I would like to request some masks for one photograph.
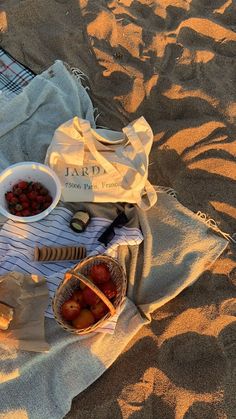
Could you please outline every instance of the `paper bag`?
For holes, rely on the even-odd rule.
[[[4,303],[10,306],[14,309],[14,316],[7,331],[0,330],[0,346],[10,346],[19,349],[28,351],[43,352],[49,350],[49,346],[45,340],[44,325],[44,312],[48,305],[48,296],[49,296],[45,278],[34,275],[27,275],[17,272],[13,272],[0,276],[0,302]]]

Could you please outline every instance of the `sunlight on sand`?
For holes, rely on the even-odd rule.
[[[2,32],[6,32],[8,28],[7,17],[6,12],[4,11],[0,11],[0,33]]]
[[[4,413],[0,414],[0,419],[29,419],[30,416],[28,415],[26,410],[20,409],[12,411],[11,411]]]
[[[2,383],[7,382],[15,379],[20,376],[20,372],[19,369],[15,369],[15,370],[8,373],[5,373],[0,371],[0,376],[1,384],[4,384]],[[0,417],[1,419],[1,415]]]

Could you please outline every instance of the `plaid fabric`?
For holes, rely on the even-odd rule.
[[[0,48],[0,93],[4,93],[4,94],[8,99],[20,93],[25,86],[35,77],[35,74],[30,70],[25,67],[16,60],[2,48]]]

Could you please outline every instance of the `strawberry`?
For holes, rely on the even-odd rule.
[[[49,202],[51,204],[52,203],[52,199],[50,195],[46,195],[45,198],[45,202]]]
[[[37,182],[33,182],[35,183],[32,183],[32,187],[33,191],[37,191],[38,192],[42,187],[41,183]]]
[[[42,187],[40,190],[40,195],[47,195],[48,194],[48,190],[46,188]]]
[[[18,200],[14,195],[10,202],[13,206],[14,205],[18,204],[19,201]]]
[[[19,201],[22,202],[28,202],[28,200],[27,195],[23,193],[23,195],[22,193],[19,197]]]
[[[50,205],[50,203],[49,202],[45,202],[43,205],[43,209],[47,209]]]
[[[23,209],[28,209],[30,205],[29,202],[25,201],[23,201],[22,204]]]
[[[32,202],[31,206],[32,208],[32,209],[36,210],[40,208],[40,204],[36,202]]]
[[[29,210],[26,209],[22,211],[22,216],[30,216],[31,214]]]
[[[45,201],[45,197],[40,195],[39,194],[36,198],[36,201],[39,203],[43,203]]]
[[[27,188],[28,186],[28,182],[24,181],[20,181],[18,184],[18,188],[22,189],[22,190]]]
[[[28,184],[27,191],[28,193],[32,191],[33,190],[32,185],[34,183],[30,182]]]
[[[18,187],[19,188],[15,188],[14,191],[15,196],[18,196],[22,194],[22,189]]]
[[[35,215],[40,213],[50,206],[52,202],[52,198],[49,193],[47,189],[39,182],[28,182],[23,180],[13,185],[12,190],[5,192],[5,198],[8,204],[8,208],[11,213],[18,216],[26,216]]]
[[[33,200],[35,200],[37,196],[37,193],[34,191],[32,191],[27,194],[28,199]]]
[[[11,202],[11,201],[14,196],[15,195],[11,192],[7,192],[5,195],[6,200],[9,202]]]

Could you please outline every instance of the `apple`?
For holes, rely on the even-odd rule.
[[[101,263],[100,264],[94,265],[93,265],[90,271],[90,274],[95,284],[99,284],[104,283],[110,280],[111,277],[110,272],[108,268],[105,264]]]
[[[99,301],[96,305],[91,306],[91,311],[93,314],[96,320],[99,320],[109,311],[107,306],[106,305],[103,301]]]
[[[81,310],[79,314],[72,322],[73,326],[77,329],[83,329],[88,327],[95,323],[95,318],[92,312],[88,309],[85,308]]]
[[[95,305],[100,299],[95,292],[90,289],[90,288],[86,286],[83,290],[82,292],[83,298],[86,304],[91,305]]]
[[[111,299],[115,297],[117,293],[117,290],[115,285],[113,281],[111,280],[108,281],[102,284],[99,284],[99,287],[101,291],[105,294],[108,299]]]
[[[81,290],[84,290],[86,286],[81,280],[80,282],[80,286]],[[87,275],[86,278],[90,280],[92,282],[94,282],[92,277],[89,275]]]
[[[65,320],[66,320],[70,321],[74,319],[79,315],[81,308],[79,302],[76,301],[72,299],[70,299],[63,303],[63,304],[61,307],[61,313]]]
[[[73,292],[71,299],[79,303],[80,307],[83,308],[87,305],[86,304],[84,300],[82,290],[78,289],[79,290],[74,291],[74,294]]]

